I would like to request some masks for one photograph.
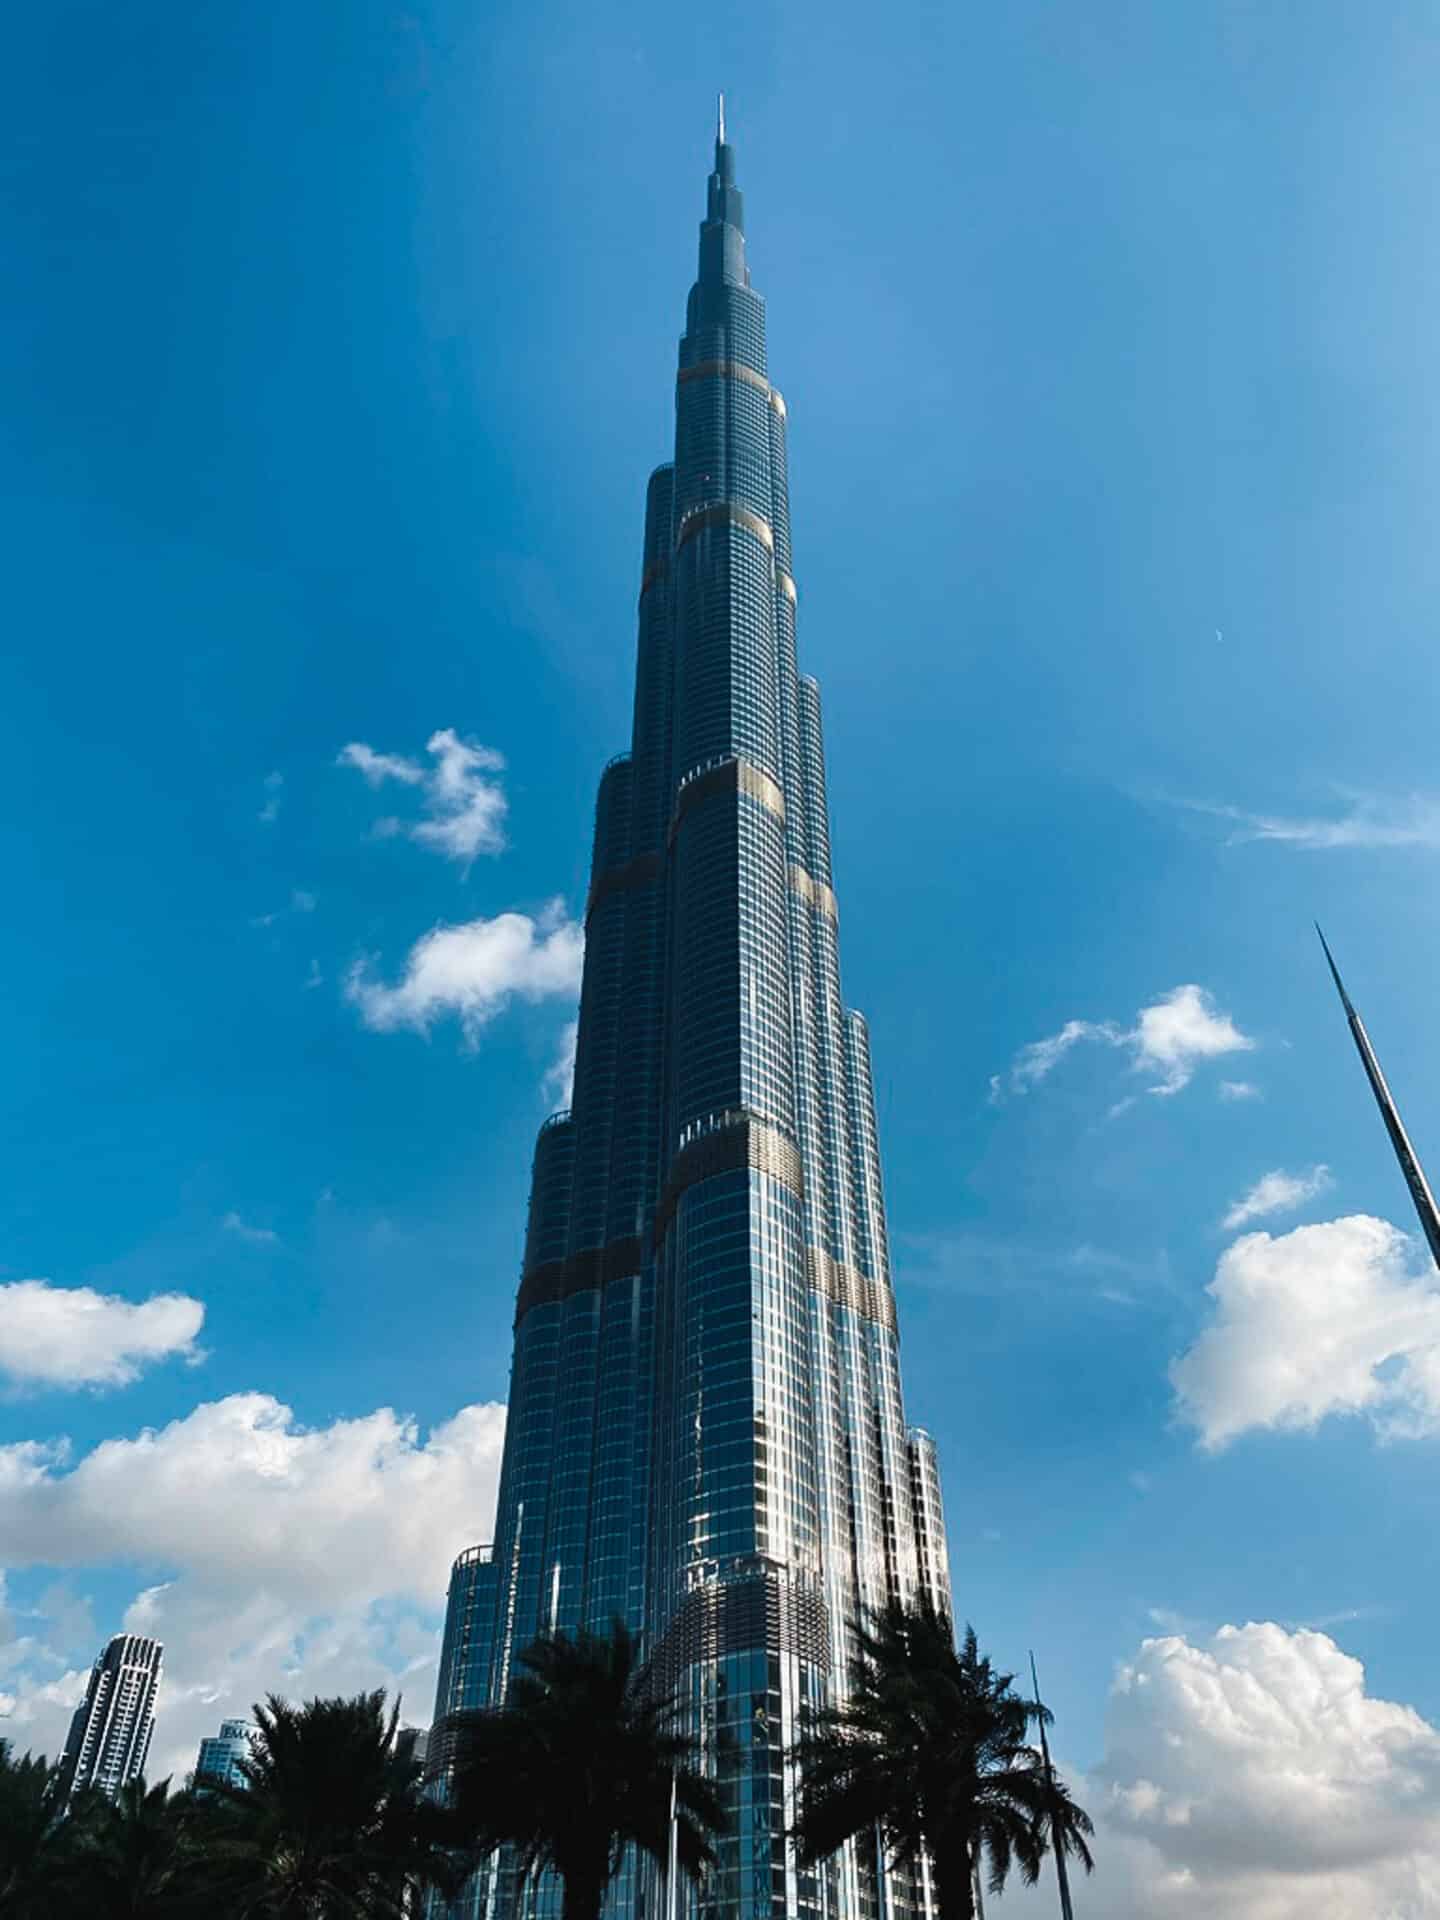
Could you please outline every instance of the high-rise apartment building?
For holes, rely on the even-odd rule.
[[[162,1671],[163,1647],[157,1640],[127,1633],[112,1638],[93,1667],[84,1700],[73,1716],[62,1763],[67,1792],[72,1795],[92,1787],[113,1798],[128,1782],[145,1772],[154,1723],[154,1705]]]
[[[904,1920],[927,1911],[925,1889],[885,1869],[873,1845],[850,1847],[819,1871],[800,1873],[784,1840],[795,1788],[785,1756],[806,1706],[842,1695],[859,1611],[921,1592],[950,1605],[944,1526],[933,1443],[905,1422],[866,1023],[841,1000],[819,689],[798,671],[783,398],[768,374],[764,303],[749,281],[740,191],[722,117],[677,373],[675,457],[649,480],[638,606],[639,635],[632,747],[605,768],[598,795],[573,1104],[540,1129],[516,1316],[509,1416],[494,1543],[461,1555],[452,1576],[435,1722],[459,1706],[500,1703],[522,1648],[542,1629],[603,1629],[618,1615],[640,1634],[714,1755],[736,1823],[695,1911],[731,1920]],[[628,1862],[611,1894],[610,1915],[658,1914],[656,1878],[647,1862]],[[465,1911],[505,1917],[518,1900],[503,1868],[471,1887]],[[553,1887],[526,1892],[525,1913],[557,1912]]]
[[[222,1720],[217,1735],[201,1739],[194,1774],[194,1785],[199,1789],[209,1781],[242,1788],[248,1785],[241,1764],[251,1757],[257,1729],[251,1722],[242,1718]]]

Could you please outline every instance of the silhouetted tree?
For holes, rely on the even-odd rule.
[[[998,1674],[980,1654],[971,1628],[957,1651],[950,1619],[923,1602],[912,1606],[892,1605],[860,1626],[847,1703],[817,1714],[797,1748],[802,1783],[796,1833],[801,1860],[811,1866],[850,1840],[878,1835],[892,1863],[918,1871],[925,1855],[932,1864],[942,1920],[974,1920],[976,1880],[988,1864],[988,1888],[999,1894],[1016,1865],[1027,1884],[1035,1882],[1053,1830],[1062,1846],[1089,1870],[1091,1821],[1058,1780],[1048,1782],[1040,1754],[1025,1741],[1031,1721],[1050,1718],[1047,1710],[1013,1691],[1013,1675]]]
[[[17,1759],[8,1740],[0,1739],[0,1912],[9,1920],[51,1920],[56,1910],[54,1903],[73,1835],[64,1822],[65,1794],[59,1766],[29,1754]]]
[[[446,1810],[424,1794],[420,1764],[409,1746],[397,1742],[399,1704],[387,1717],[383,1690],[350,1698],[313,1699],[297,1707],[273,1695],[253,1710],[258,1730],[253,1752],[240,1766],[247,1785],[206,1784],[214,1913],[228,1920],[399,1920],[412,1909],[415,1890],[427,1885],[454,1888],[465,1871],[453,1850],[454,1822]]]
[[[545,1635],[525,1651],[503,1709],[454,1715],[442,1729],[442,1747],[448,1758],[450,1800],[463,1831],[483,1850],[511,1847],[519,1874],[549,1868],[563,1883],[563,1920],[598,1920],[605,1894],[627,1847],[634,1846],[663,1866],[667,1863],[673,1781],[680,1871],[696,1879],[715,1858],[711,1841],[727,1824],[717,1787],[700,1772],[697,1744],[682,1728],[676,1703],[657,1689],[654,1673],[638,1660],[636,1642],[618,1619],[608,1635]]]
[[[71,1840],[60,1876],[70,1904],[63,1910],[94,1920],[215,1920],[206,1808],[186,1794],[170,1795],[168,1779],[148,1788],[142,1777],[125,1785],[113,1800],[94,1790],[76,1797],[69,1813]]]

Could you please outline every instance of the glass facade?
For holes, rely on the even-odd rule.
[[[248,1783],[242,1769],[243,1763],[251,1758],[258,1730],[254,1725],[242,1719],[222,1720],[218,1734],[201,1740],[192,1783],[202,1793],[206,1782],[213,1782],[244,1789]]]
[[[646,508],[632,750],[606,767],[598,795],[573,1108],[547,1122],[537,1141],[495,1540],[455,1564],[435,1720],[456,1706],[502,1701],[517,1653],[542,1629],[631,1625],[689,1708],[736,1819],[717,1872],[686,1898],[694,1920],[908,1920],[927,1911],[926,1891],[888,1873],[868,1844],[801,1875],[782,1837],[795,1809],[785,1756],[806,1706],[842,1695],[858,1610],[925,1589],[949,1607],[944,1526],[933,1443],[905,1424],[866,1026],[841,1000],[819,690],[798,672],[783,399],[768,378],[764,303],[750,283],[733,149],[718,142],[677,372],[675,460],[651,477]],[[473,1883],[456,1914],[558,1913],[554,1887],[515,1888],[502,1863]],[[658,1886],[649,1864],[629,1862],[610,1897],[615,1920],[658,1920]]]

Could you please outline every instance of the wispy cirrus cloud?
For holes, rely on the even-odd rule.
[[[1331,815],[1284,815],[1254,812],[1234,806],[1185,802],[1186,810],[1230,822],[1229,844],[1268,842],[1292,846],[1308,852],[1353,849],[1412,848],[1440,850],[1440,797],[1419,793],[1397,796],[1345,794],[1346,810]]]
[[[506,763],[499,751],[461,737],[452,727],[433,732],[426,744],[431,766],[405,756],[379,752],[364,742],[349,742],[339,753],[336,764],[356,769],[374,790],[390,781],[418,790],[426,817],[408,822],[389,815],[376,823],[375,831],[383,837],[403,836],[467,867],[480,853],[497,854],[506,846],[504,823],[509,803],[500,782],[487,776],[503,772]]]
[[[1081,1308],[1157,1308],[1176,1299],[1176,1283],[1165,1249],[1129,1254],[1087,1243],[1061,1244],[1036,1238],[1004,1238],[962,1229],[958,1231],[900,1236],[895,1247],[898,1283],[930,1292],[969,1298],[1004,1298],[1013,1302],[1024,1297]]]
[[[266,798],[256,817],[263,824],[273,824],[279,816],[284,779],[284,775],[277,770],[266,775],[263,784]]]
[[[297,888],[292,890],[289,906],[252,916],[248,922],[253,928],[268,929],[290,914],[308,914],[314,912],[317,904],[317,897],[308,890]]]
[[[1132,1025],[1125,1028],[1114,1022],[1068,1021],[1057,1033],[1020,1048],[1006,1074],[991,1077],[990,1099],[997,1104],[1006,1094],[1023,1095],[1045,1080],[1074,1048],[1091,1040],[1130,1053],[1133,1070],[1158,1076],[1146,1091],[1159,1096],[1175,1095],[1188,1085],[1197,1067],[1206,1060],[1252,1050],[1256,1045],[1197,983],[1180,984],[1138,1012]],[[1123,1100],[1113,1111],[1123,1111],[1130,1103]]]
[[[222,1230],[251,1245],[278,1245],[278,1235],[272,1230],[246,1222],[239,1213],[232,1210],[225,1215],[221,1223]]]
[[[1307,1173],[1291,1174],[1277,1168],[1265,1173],[1245,1195],[1230,1207],[1221,1223],[1223,1230],[1235,1230],[1255,1220],[1283,1212],[1292,1212],[1331,1188],[1334,1182],[1328,1168],[1323,1164],[1312,1167]]]

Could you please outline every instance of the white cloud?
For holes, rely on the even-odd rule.
[[[408,785],[421,785],[426,777],[425,769],[417,762],[397,756],[378,753],[365,743],[353,742],[343,747],[337,758],[337,764],[353,767],[361,772],[367,783],[373,788],[378,788],[388,779],[394,779]]]
[[[201,1357],[194,1344],[203,1324],[205,1309],[200,1301],[180,1294],[155,1295],[139,1304],[86,1288],[66,1289],[36,1278],[0,1285],[0,1373],[20,1387],[118,1387],[135,1381],[144,1367],[175,1356],[194,1362]]]
[[[584,945],[583,928],[564,917],[563,903],[556,901],[537,919],[515,912],[431,930],[412,947],[399,983],[391,987],[373,978],[372,962],[362,957],[346,975],[345,996],[358,1008],[364,1024],[377,1031],[412,1030],[427,1034],[434,1021],[448,1014],[458,1015],[468,1044],[476,1045],[481,1029],[517,995],[532,1001],[578,993]]]
[[[1218,1097],[1225,1102],[1239,1102],[1257,1100],[1263,1097],[1260,1088],[1251,1082],[1230,1080],[1221,1080],[1218,1089]]]
[[[1224,1252],[1207,1290],[1216,1304],[1212,1323],[1169,1369],[1181,1417],[1198,1431],[1202,1446],[1214,1452],[1250,1429],[1306,1430],[1333,1414],[1365,1414],[1384,1437],[1415,1437],[1440,1430],[1440,1295],[1431,1272],[1416,1274],[1410,1266],[1412,1243],[1383,1220],[1357,1215],[1295,1229],[1277,1238],[1263,1231],[1243,1236]]]
[[[1369,1696],[1363,1666],[1323,1634],[1266,1623],[1223,1627],[1214,1637],[1193,1643],[1181,1633],[1148,1640],[1117,1675],[1108,1710],[1105,1757],[1074,1790],[1097,1820],[1096,1871],[1085,1905],[1119,1920],[1433,1920],[1440,1911],[1440,1732],[1410,1707]],[[1054,1913],[1054,1883],[1048,1872],[1038,1889],[1007,1892],[1003,1908],[1022,1917]]]
[[[265,777],[263,784],[267,796],[257,817],[262,823],[271,824],[277,819],[280,808],[284,777],[279,771],[273,771]]]
[[[278,1236],[273,1230],[248,1224],[235,1210],[226,1214],[221,1223],[223,1230],[250,1244],[257,1245],[273,1245],[278,1243]]]
[[[153,1775],[188,1770],[201,1735],[272,1688],[295,1694],[403,1685],[411,1718],[428,1720],[433,1697],[437,1633],[450,1562],[461,1549],[490,1536],[504,1424],[503,1406],[472,1404],[422,1438],[416,1424],[387,1408],[311,1430],[271,1396],[249,1392],[204,1405],[164,1428],[102,1443],[71,1467],[65,1447],[26,1443],[0,1450],[0,1531],[10,1568],[119,1564],[136,1570],[136,1592],[123,1621],[101,1622],[104,1632],[124,1626],[156,1633],[166,1644],[166,1678],[159,1707]],[[6,1683],[16,1697],[7,1731],[20,1744],[56,1749],[85,1675],[76,1668],[56,1678],[53,1661],[31,1656]]]
[[[1148,1091],[1168,1095],[1182,1090],[1201,1061],[1254,1049],[1255,1042],[1240,1032],[1229,1016],[1219,1011],[1206,991],[1194,983],[1177,987],[1140,1013],[1134,1031],[1125,1039],[1135,1052],[1138,1069],[1162,1074],[1161,1080]]]
[[[572,1097],[579,1020],[571,1020],[562,1029],[557,1055],[545,1075],[542,1087],[543,1094],[558,1108],[568,1107]]]
[[[1328,1167],[1317,1164],[1306,1173],[1292,1175],[1278,1168],[1265,1173],[1246,1195],[1232,1205],[1220,1223],[1226,1231],[1237,1229],[1255,1220],[1277,1213],[1294,1211],[1332,1187],[1333,1181]]]
[[[1253,813],[1230,806],[1202,806],[1191,808],[1234,823],[1230,844],[1258,842],[1284,843],[1308,851],[1418,847],[1440,849],[1440,799],[1414,792],[1397,798],[1369,795],[1353,795],[1347,813],[1330,817],[1288,817]]]
[[[1008,1091],[1022,1095],[1044,1080],[1076,1045],[1093,1040],[1130,1052],[1133,1070],[1160,1076],[1146,1091],[1167,1097],[1183,1090],[1202,1061],[1253,1050],[1256,1042],[1244,1035],[1201,986],[1191,983],[1178,986],[1138,1012],[1133,1026],[1124,1029],[1111,1022],[1068,1021],[1058,1033],[1020,1048],[1008,1072]],[[991,1100],[999,1099],[1007,1080],[998,1075],[991,1082]],[[1111,1113],[1123,1112],[1130,1103],[1125,1099]]]
[[[392,817],[378,821],[376,831],[384,836],[401,834],[468,867],[479,853],[500,853],[505,845],[504,822],[508,804],[501,784],[484,776],[504,771],[505,759],[495,750],[460,737],[453,728],[435,731],[425,745],[435,764],[429,767],[405,757],[379,753],[361,741],[347,744],[338,755],[338,764],[354,767],[374,789],[391,780],[420,789],[422,804],[428,817],[408,824]]]
[[[1071,1020],[1056,1034],[1028,1044],[1020,1049],[1010,1069],[1010,1087],[1013,1092],[1024,1093],[1044,1079],[1077,1044],[1090,1038],[1118,1045],[1122,1038],[1120,1030],[1110,1024]]]
[[[288,907],[253,916],[249,920],[250,926],[258,928],[269,928],[291,913],[306,914],[314,912],[318,901],[314,894],[303,889],[293,889]]]

